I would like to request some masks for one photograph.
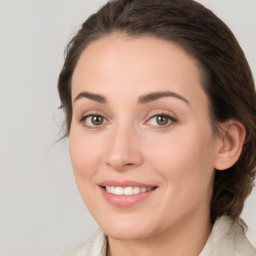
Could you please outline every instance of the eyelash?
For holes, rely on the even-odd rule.
[[[88,118],[91,117],[91,118],[95,117],[102,118],[104,123],[105,120],[106,122],[106,118],[99,114],[87,114],[89,115],[82,116],[80,120],[78,121],[81,123],[86,126],[86,127],[90,129],[102,127],[103,125],[104,124],[96,125],[89,125],[84,121]],[[91,121],[92,123],[92,120]]]
[[[87,128],[91,129],[100,128],[106,124],[103,124],[109,121],[103,116],[99,114],[87,114],[89,115],[82,116],[79,122],[86,126]],[[151,125],[151,126],[159,128],[164,128],[169,127],[171,124],[176,123],[177,123],[178,119],[169,114],[164,113],[160,113],[152,116],[145,122],[145,124],[149,124],[149,121],[154,118],[160,117],[162,118],[166,118],[168,119],[168,123],[163,125]],[[85,121],[85,120],[90,117],[91,118],[95,117],[100,118],[102,118],[104,123],[98,125],[88,125]],[[92,118],[90,122],[92,123]]]
[[[164,118],[166,118],[168,122],[167,124],[161,125],[160,124],[156,125],[151,125],[153,126],[157,126],[159,128],[165,128],[170,126],[171,124],[176,123],[177,123],[178,120],[176,120],[178,119],[169,114],[163,113],[158,113],[160,114],[156,114],[150,117],[146,122],[147,125],[151,119],[159,117]]]

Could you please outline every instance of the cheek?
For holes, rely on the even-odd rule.
[[[199,129],[182,129],[175,131],[169,135],[154,138],[153,135],[148,141],[148,145],[144,148],[148,150],[148,158],[153,158],[164,165],[175,168],[175,165],[185,165],[193,165],[193,163],[199,166],[204,163],[207,164],[213,157],[215,149],[213,136],[211,132],[206,130],[201,132]],[[184,170],[180,169],[181,172],[189,170]]]
[[[70,131],[69,142],[69,151],[75,177],[78,187],[80,183],[85,182],[91,182],[91,178],[94,176],[97,171],[97,166],[101,158],[102,160],[102,143],[99,144],[92,136],[86,136],[80,132],[74,129]]]
[[[69,141],[69,145],[70,157],[73,169],[75,180],[80,194],[84,202],[90,210],[90,205],[94,205],[95,191],[96,188],[94,178],[99,170],[98,165],[100,161],[102,154],[101,155],[102,148],[92,136],[85,136],[83,132],[79,132],[79,129],[74,129],[70,131]]]
[[[151,159],[151,164],[158,173],[165,180],[170,194],[178,198],[183,198],[183,202],[191,193],[194,195],[204,193],[211,191],[214,168],[214,163],[215,149],[213,136],[210,129],[201,132],[200,129],[194,129],[190,128],[189,132],[181,129],[180,131],[173,133],[170,137],[163,140],[158,140],[158,143],[151,142],[156,145],[154,147],[148,154],[148,159]],[[151,149],[153,148],[149,146],[148,148]]]

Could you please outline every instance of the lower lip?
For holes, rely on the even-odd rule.
[[[104,198],[107,202],[114,206],[122,208],[126,208],[131,207],[140,202],[144,200],[150,196],[155,190],[156,189],[150,190],[150,191],[132,195],[118,195],[112,194],[108,192],[102,187],[100,187],[101,190]]]

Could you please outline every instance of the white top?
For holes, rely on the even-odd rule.
[[[233,223],[231,219],[227,216],[223,216],[215,221],[212,231],[204,247],[199,256],[256,256],[256,250],[250,243],[247,239],[243,230],[241,226],[237,223]],[[100,228],[96,233],[82,244],[63,256],[106,256],[107,242],[107,237]]]

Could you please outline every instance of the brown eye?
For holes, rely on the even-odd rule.
[[[104,120],[104,118],[103,117],[98,115],[93,115],[95,116],[91,116],[91,122],[92,124],[98,126],[96,125],[100,125],[103,124]]]
[[[165,116],[156,116],[156,121],[158,125],[164,125],[168,124],[169,120],[169,118]]]
[[[81,122],[85,125],[90,128],[92,128],[103,125],[107,122],[105,118],[103,116],[99,115],[86,115],[88,116],[84,116],[80,121]]]
[[[177,122],[177,119],[169,115],[165,114],[158,114],[160,115],[155,115],[151,117],[147,123],[153,126],[168,126],[169,124]]]

